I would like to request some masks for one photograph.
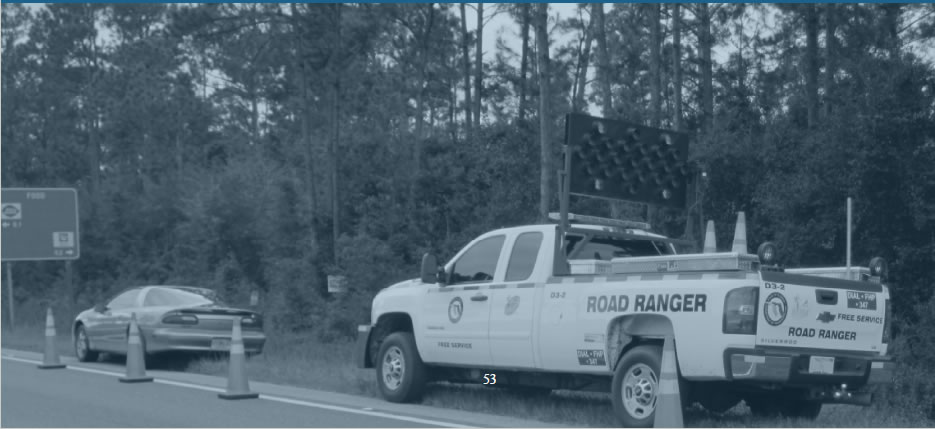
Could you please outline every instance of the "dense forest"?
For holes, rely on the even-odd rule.
[[[251,292],[258,291],[271,329],[315,331],[323,339],[352,335],[356,324],[367,320],[372,293],[396,281],[417,275],[421,254],[430,250],[445,259],[479,233],[497,227],[542,221],[545,212],[558,210],[556,186],[565,112],[582,112],[690,133],[693,179],[686,211],[573,199],[572,211],[650,221],[663,234],[699,241],[706,219],[716,220],[719,244],[730,243],[737,210],[746,212],[750,247],[773,239],[788,266],[843,266],[845,261],[845,199],[854,198],[854,263],[865,266],[873,255],[888,259],[896,316],[904,338],[935,322],[935,47],[935,7],[930,4],[580,4],[560,19],[548,4],[76,4],[24,5],[2,4],[2,186],[7,187],[75,187],[80,194],[81,260],[14,263],[16,318],[39,322],[45,303],[60,309],[63,319],[125,287],[142,284],[188,284],[216,288],[233,304],[245,305]],[[490,27],[493,17],[512,23],[490,53],[483,40],[499,37]],[[327,275],[347,275],[350,292],[328,294]]]

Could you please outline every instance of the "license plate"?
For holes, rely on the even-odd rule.
[[[809,373],[816,374],[834,374],[834,364],[835,358],[833,357],[811,356],[809,363]]]
[[[211,350],[217,350],[226,351],[230,350],[230,339],[214,338],[211,342]]]

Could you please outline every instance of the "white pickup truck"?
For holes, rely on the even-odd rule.
[[[653,423],[664,337],[673,337],[683,406],[698,402],[711,411],[722,412],[745,400],[753,413],[815,418],[824,403],[870,404],[869,384],[890,381],[893,367],[887,353],[890,317],[888,289],[882,282],[886,263],[871,263],[871,268],[785,270],[768,264],[774,249],[764,246],[760,256],[737,253],[676,254],[675,241],[646,231],[640,224],[608,220],[599,224],[573,224],[563,236],[555,224],[530,225],[489,231],[469,243],[441,268],[431,254],[424,257],[421,277],[384,288],[374,297],[370,324],[358,327],[357,365],[376,369],[379,391],[389,402],[417,401],[427,381],[449,381],[521,388],[526,390],[581,389],[611,392],[614,411],[624,427],[647,427]]]

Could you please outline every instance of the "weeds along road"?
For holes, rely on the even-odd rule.
[[[42,357],[38,354],[3,350],[2,371],[2,399],[0,425],[7,427],[462,427],[466,426],[539,427],[542,423],[490,417],[472,413],[408,406],[396,407],[364,398],[349,399],[342,395],[266,385],[252,388],[262,394],[260,399],[233,401],[220,400],[215,393],[223,390],[224,379],[186,374],[164,374],[160,371],[151,371],[149,375],[156,376],[156,382],[135,384],[119,383],[117,378],[122,375],[114,365],[76,365],[73,359],[62,359],[70,368],[54,370],[41,370],[35,367]]]

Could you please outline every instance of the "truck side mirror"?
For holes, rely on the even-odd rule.
[[[428,284],[435,284],[438,280],[437,274],[438,267],[437,260],[435,256],[429,253],[425,253],[422,258],[421,271],[421,282]]]
[[[100,303],[99,303],[94,306],[94,311],[98,313],[102,313],[106,312],[107,308],[106,304]]]

